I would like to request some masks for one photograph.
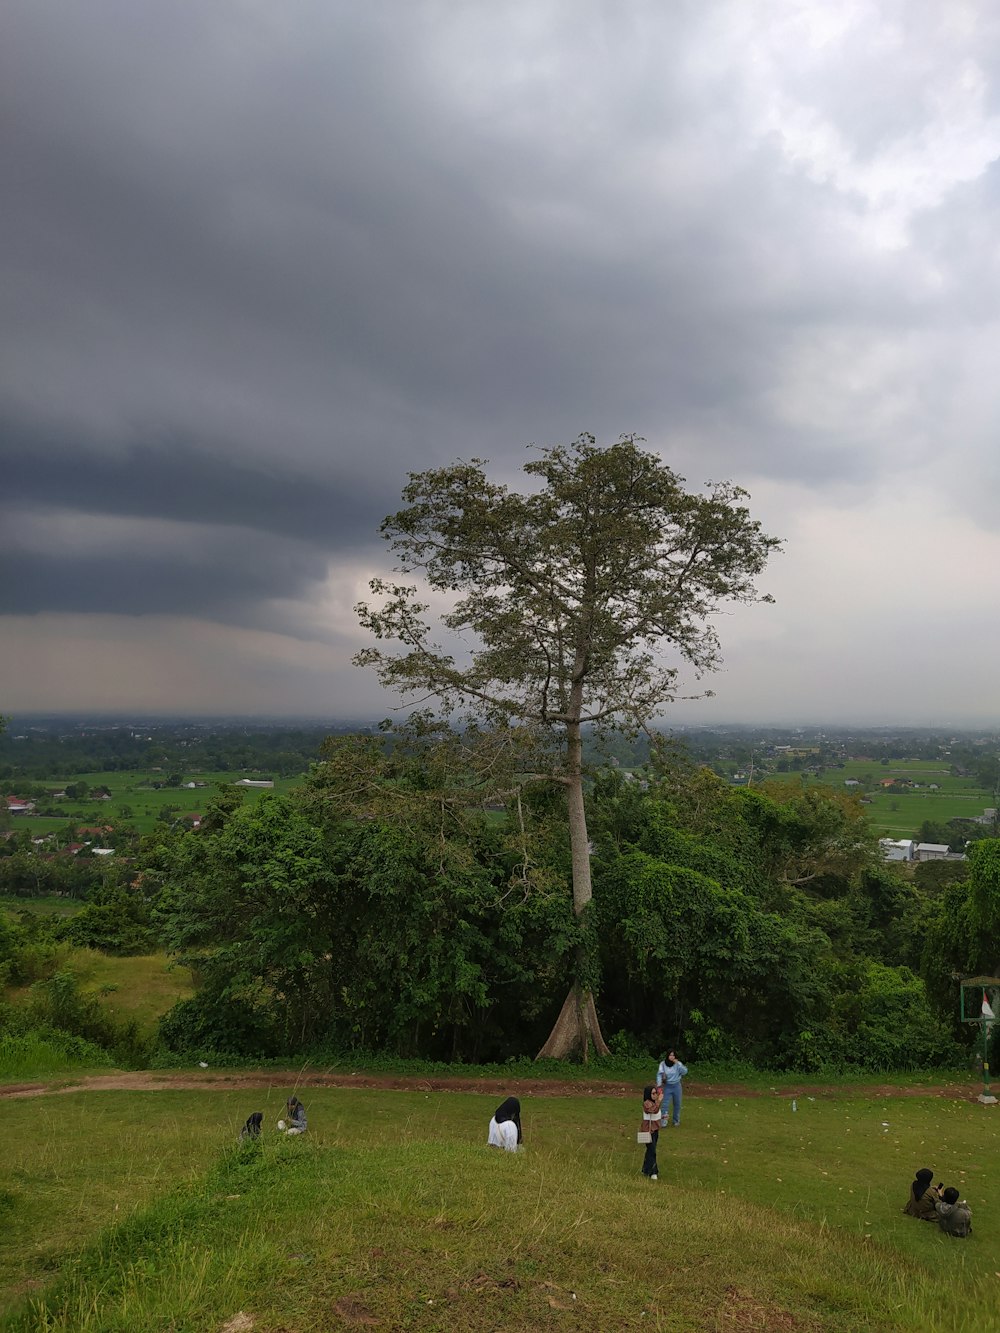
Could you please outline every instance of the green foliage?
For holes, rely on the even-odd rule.
[[[921,982],[909,971],[943,906],[878,860],[858,806],[838,793],[734,789],[708,772],[666,762],[639,780],[603,773],[589,796],[588,820],[594,836],[594,903],[577,917],[563,891],[569,854],[556,793],[514,779],[524,752],[511,732],[456,734],[427,718],[414,718],[408,728],[332,743],[298,798],[269,795],[253,806],[229,802],[204,828],[148,845],[140,878],[146,891],[159,884],[154,918],[171,951],[197,970],[201,989],[164,1019],[160,1032],[169,1050],[260,1057],[368,1049],[441,1059],[498,1060],[534,1049],[565,986],[572,953],[589,936],[587,978],[621,1052],[675,1044],[693,1059],[741,1059],[775,1067],[918,1067],[955,1049],[926,1007]],[[978,882],[988,910],[992,882],[984,852]]]
[[[267,1008],[240,1001],[219,993],[217,987],[203,986],[193,998],[177,1002],[161,1020],[159,1026],[160,1041],[167,1051],[201,1057],[207,1055],[216,1058],[220,1052],[237,1056],[241,1059],[261,1059],[276,1055],[283,1049],[280,1032]]]
[[[914,882],[920,890],[933,897],[939,896],[947,887],[964,879],[968,872],[966,862],[954,860],[933,860],[918,863],[914,870]]]
[[[89,859],[70,856],[47,859],[26,850],[15,850],[7,854],[0,853],[0,895],[30,898],[56,895],[85,899],[99,887],[108,871],[98,858]]]
[[[968,859],[970,887],[969,904],[971,925],[983,938],[992,937],[995,942],[1000,936],[1000,839],[991,839],[979,842],[970,848]]]
[[[851,970],[850,985],[842,989],[833,1007],[831,1033],[839,1048],[836,1052],[844,1062],[863,1069],[877,1071],[910,1068],[919,1069],[955,1063],[959,1052],[947,1026],[933,1014],[921,980],[906,967],[891,967],[869,958]]]
[[[22,1028],[9,1024],[0,1028],[0,1081],[12,1081],[49,1077],[74,1070],[109,1067],[114,1063],[109,1052],[95,1043],[57,1028],[41,1027]]]
[[[140,1032],[136,1022],[119,1022],[106,1012],[96,997],[83,994],[75,977],[67,972],[56,972],[31,986],[29,1003],[16,1009],[8,1006],[0,1015],[0,1035],[31,1040],[38,1039],[64,1046],[73,1039],[81,1039],[86,1044],[78,1050],[84,1053],[94,1046],[103,1051],[119,1066],[142,1066],[148,1058],[151,1044]]]
[[[68,946],[57,941],[58,921],[55,917],[35,917],[25,913],[17,925],[4,914],[0,913],[0,985],[24,985],[52,976],[69,951]]]
[[[957,1024],[958,1000],[954,978],[959,975],[1000,975],[1000,840],[988,839],[969,847],[966,880],[949,886],[935,904],[921,961],[921,972],[940,1014]]]
[[[129,955],[151,952],[156,946],[155,934],[152,928],[150,905],[140,893],[121,884],[107,884],[96,890],[84,908],[58,927],[58,937],[79,947],[88,947],[114,954]]]
[[[216,834],[195,831],[177,839],[171,847],[173,862],[169,881],[159,895],[155,914],[166,946],[199,970],[214,1001],[225,1001],[252,1010],[270,1008],[290,1043],[316,1038],[320,1018],[333,1001],[329,963],[336,940],[335,874],[320,833],[286,797],[272,797],[253,807],[238,808]]]
[[[165,1021],[162,1032],[172,1049],[226,1044],[221,1049],[300,1051],[320,1044],[437,1051],[457,1057],[505,1051],[511,1023],[532,1021],[549,997],[545,986],[561,984],[561,960],[576,932],[564,894],[540,891],[547,879],[520,836],[513,843],[485,817],[458,804],[442,811],[441,789],[427,783],[425,773],[399,749],[365,796],[368,809],[378,808],[380,780],[405,794],[407,783],[416,783],[404,823],[374,817],[343,819],[331,805],[344,791],[327,771],[317,774],[306,806],[278,796],[235,811],[216,833],[198,830],[174,842],[171,869],[155,911],[165,943],[204,977],[203,992]]]
[[[487,479],[481,459],[412,475],[403,492],[407,507],[386,519],[382,530],[405,572],[418,572],[436,591],[464,594],[445,618],[446,626],[475,640],[468,669],[430,644],[414,588],[372,584],[389,598],[381,609],[360,607],[362,620],[376,638],[400,640],[406,651],[397,658],[372,648],[360,655],[390,683],[474,702],[476,709],[495,710],[500,719],[526,718],[557,727],[618,715],[640,724],[672,693],[676,670],[658,665],[648,650],[664,639],[700,671],[718,665],[718,643],[708,617],[723,601],[757,601],[754,580],[779,542],[765,535],[742,504],[747,493],[727,482],[711,487],[705,496],[684,491],[681,479],[630,436],[605,449],[586,434],[569,446],[546,449],[523,469],[538,485],[521,495]]]

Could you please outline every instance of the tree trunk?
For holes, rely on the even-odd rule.
[[[573,904],[575,913],[579,918],[592,900],[592,886],[589,839],[587,829],[582,776],[582,738],[579,724],[568,728],[567,748],[567,800],[571,855]]]
[[[610,1053],[601,1031],[592,994],[583,992],[578,986],[574,986],[569,992],[549,1037],[535,1058],[567,1059],[581,1052],[586,1063],[591,1041],[597,1054],[606,1055]]]
[[[589,906],[592,898],[592,888],[589,839],[587,830],[582,777],[582,737],[579,723],[567,726],[567,800],[571,851],[574,911],[578,919]],[[586,1063],[590,1041],[599,1055],[610,1054],[603,1036],[591,991],[583,989],[577,980],[571,989],[549,1036],[536,1058],[566,1059],[578,1053]]]

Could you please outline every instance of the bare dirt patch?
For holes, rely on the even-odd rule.
[[[241,1311],[221,1326],[220,1333],[250,1333],[254,1329],[255,1323],[253,1316]]]
[[[357,1296],[348,1296],[340,1299],[333,1305],[332,1311],[346,1326],[372,1326],[377,1325],[379,1321]]]
[[[748,1293],[730,1285],[726,1290],[724,1299],[717,1313],[715,1321],[710,1327],[720,1333],[776,1333],[803,1333],[807,1330],[817,1330],[820,1326],[813,1320],[804,1320],[774,1305],[761,1302]]]
[[[187,1071],[146,1071],[91,1075],[54,1081],[14,1084],[0,1087],[0,1099],[15,1099],[80,1092],[133,1091],[337,1088],[423,1092],[464,1092],[495,1096],[511,1095],[539,1097],[636,1097],[637,1085],[609,1080],[572,1081],[448,1076],[423,1077],[336,1072],[290,1070],[284,1071],[213,1071],[206,1073]],[[872,1099],[906,1097],[941,1097],[957,1100],[974,1100],[979,1088],[947,1081],[931,1087],[903,1087],[891,1085],[844,1082],[826,1086],[790,1086],[762,1090],[736,1084],[685,1084],[685,1097],[705,1098],[812,1097],[830,1099],[846,1095],[867,1097]]]

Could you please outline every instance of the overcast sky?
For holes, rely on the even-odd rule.
[[[776,601],[719,619],[725,664],[711,701],[676,704],[667,717],[714,722],[1000,723],[1000,11],[992,0],[807,0],[507,2],[282,0],[7,0],[0,26],[0,126],[4,188],[0,375],[0,711],[77,710],[372,716],[387,711],[387,696],[349,660],[364,641],[351,608],[386,562],[376,530],[412,470],[479,455],[513,480],[529,445],[638,432],[693,486],[730,477],[751,491],[751,512],[786,543],[760,584]]]

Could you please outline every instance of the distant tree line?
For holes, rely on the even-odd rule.
[[[159,767],[166,774],[185,771],[234,772],[263,769],[277,776],[302,775],[316,759],[330,727],[288,728],[277,726],[248,731],[247,727],[232,727],[192,735],[190,726],[165,727],[151,739],[120,728],[66,735],[28,733],[22,740],[9,733],[0,735],[0,782],[7,784],[63,779],[70,775],[106,772],[140,772]]]

